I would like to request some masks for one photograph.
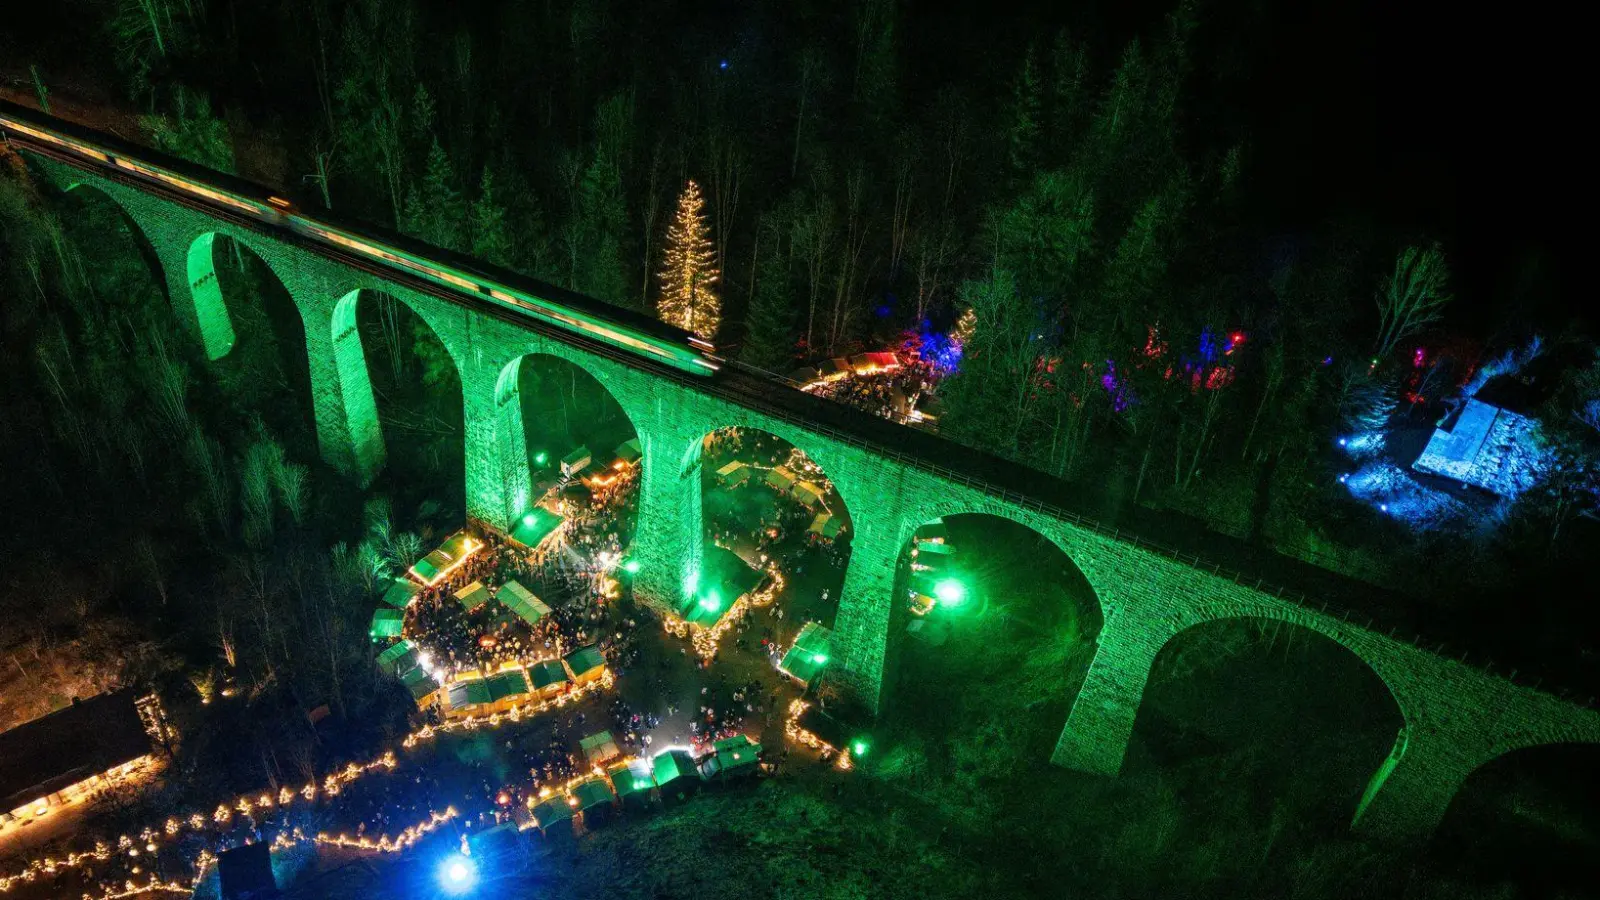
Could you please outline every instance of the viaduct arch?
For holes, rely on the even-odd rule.
[[[329,464],[365,485],[384,463],[369,382],[351,326],[360,289],[384,291],[414,310],[443,342],[461,377],[465,430],[468,516],[504,528],[518,511],[518,481],[507,478],[503,449],[514,422],[502,416],[507,369],[529,353],[549,353],[586,370],[616,398],[638,433],[644,457],[634,555],[643,565],[634,585],[641,596],[667,604],[681,599],[685,577],[700,558],[699,442],[710,431],[731,425],[755,428],[785,439],[826,471],[848,508],[858,513],[836,624],[830,683],[875,709],[880,699],[897,560],[918,524],[944,514],[989,513],[1020,523],[1047,537],[1075,563],[1101,602],[1103,624],[1094,657],[1051,760],[1088,773],[1118,773],[1155,654],[1178,633],[1209,620],[1251,618],[1289,622],[1338,641],[1371,666],[1389,689],[1406,722],[1355,813],[1355,826],[1378,836],[1401,838],[1426,834],[1439,822],[1451,797],[1472,770],[1509,751],[1549,743],[1600,743],[1600,714],[1282,597],[1068,514],[954,473],[942,472],[847,434],[822,430],[777,407],[734,398],[548,336],[456,297],[394,277],[354,273],[330,256],[46,158],[39,167],[62,188],[90,184],[122,207],[153,249],[173,299],[192,297],[189,253],[209,233],[245,240],[281,280],[304,318],[320,452]],[[225,331],[202,322],[198,299],[185,315],[191,331],[208,353],[227,344]]]

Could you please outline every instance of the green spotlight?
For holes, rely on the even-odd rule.
[[[814,663],[819,664],[825,664],[829,658],[826,654],[818,653],[812,657]]]
[[[709,612],[715,612],[719,610],[721,606],[721,599],[719,593],[713,590],[699,600],[699,605]]]
[[[867,754],[870,748],[869,742],[864,738],[855,738],[851,744],[851,748],[852,755],[858,758],[862,757]]]
[[[961,582],[955,579],[946,579],[939,582],[935,587],[935,596],[943,606],[954,606],[963,602],[967,594],[967,589]]]
[[[537,520],[536,516],[531,513],[524,516],[522,520],[523,524],[528,527],[533,527]]]
[[[534,460],[535,464],[541,466],[545,465],[548,459],[548,454],[542,451],[535,455]]]
[[[635,559],[629,559],[623,564],[622,568],[629,574],[634,574],[638,573],[641,567],[641,563]]]

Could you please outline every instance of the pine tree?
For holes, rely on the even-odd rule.
[[[780,247],[776,246],[781,235],[778,228],[764,228],[760,238],[762,242],[755,289],[746,316],[746,335],[738,353],[741,360],[756,367],[782,372],[794,361],[796,342],[793,330],[795,315],[790,303],[788,273]]]
[[[720,322],[720,300],[714,288],[720,274],[715,265],[715,254],[703,212],[704,200],[697,184],[690,180],[680,197],[674,221],[669,227],[661,274],[662,292],[658,302],[658,313],[661,319],[706,338],[713,336]]]
[[[478,197],[470,211],[471,243],[471,254],[496,265],[508,267],[512,265],[512,241],[506,221],[506,211],[496,200],[490,171],[486,167],[482,172]]]
[[[463,234],[465,227],[463,203],[455,181],[449,158],[436,138],[428,154],[425,175],[420,183],[414,182],[406,194],[404,232],[437,247],[454,250],[464,250]]]

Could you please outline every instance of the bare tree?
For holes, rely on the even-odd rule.
[[[1398,254],[1392,275],[1381,284],[1375,299],[1380,315],[1379,332],[1374,352],[1379,360],[1384,359],[1402,342],[1440,319],[1444,308],[1452,298],[1448,288],[1449,271],[1442,248],[1436,243],[1427,248],[1409,246]]]

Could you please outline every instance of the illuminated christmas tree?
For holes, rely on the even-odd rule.
[[[661,319],[707,339],[714,334],[720,322],[720,300],[714,288],[720,274],[715,265],[715,254],[703,213],[704,199],[696,183],[690,180],[679,199],[675,218],[668,230],[663,269],[661,270],[662,290],[658,303],[658,312]]]

